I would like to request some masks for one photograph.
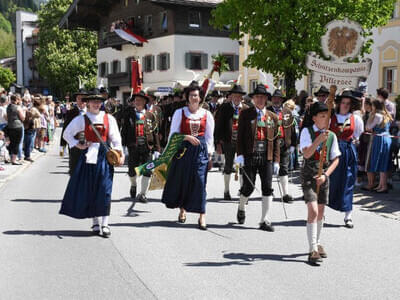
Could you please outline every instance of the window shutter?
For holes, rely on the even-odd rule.
[[[105,76],[103,77],[107,77],[109,73],[109,63],[107,62],[105,62],[105,75],[104,73]]]
[[[142,57],[142,64],[143,68],[142,68],[144,72],[148,72],[146,65],[146,57],[144,57],[146,56]]]
[[[155,70],[155,56],[153,55],[151,55],[151,71]]]
[[[234,60],[233,64],[234,66],[234,70],[231,71],[238,71],[239,69],[239,55],[234,55]]]
[[[185,66],[187,69],[191,69],[191,64],[190,66],[191,58],[191,53],[185,53]]]
[[[157,57],[157,70],[161,70],[162,69],[161,62],[162,64],[161,58],[161,54],[158,54]]]
[[[166,55],[167,57],[166,58],[167,66],[166,66],[168,71],[169,68],[170,70],[170,55],[168,52]]]
[[[203,53],[202,55],[201,53],[201,61],[202,69],[205,70],[203,69],[208,69],[208,55],[207,53]]]
[[[121,61],[118,61],[118,73],[121,73]]]

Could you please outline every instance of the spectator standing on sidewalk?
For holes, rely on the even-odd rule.
[[[34,143],[36,138],[36,133],[40,123],[40,114],[39,110],[35,107],[29,102],[30,103],[26,103],[27,108],[26,115],[24,122],[24,128],[25,132],[24,137],[24,160],[26,161],[33,162],[32,158],[31,157],[31,153],[34,147]]]
[[[19,94],[15,94],[10,97],[11,102],[7,109],[7,115],[8,123],[7,128],[8,134],[10,141],[9,150],[11,158],[11,163],[14,165],[21,165],[21,163],[17,161],[17,157],[20,143],[22,139],[23,126],[23,122],[25,118],[24,112],[21,106],[21,98]]]
[[[1,95],[0,100],[0,130],[2,130],[6,127],[7,123],[7,110],[8,100],[6,95]]]

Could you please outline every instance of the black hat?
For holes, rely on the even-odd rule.
[[[324,103],[318,102],[316,102],[312,104],[310,110],[311,116],[316,116],[318,113],[328,111],[328,106]]]
[[[352,101],[357,103],[359,100],[360,99],[355,96],[356,92],[354,91],[348,90],[344,90],[341,95],[339,95],[335,98],[335,102],[339,104],[343,97],[344,98],[350,98]]]
[[[102,94],[107,93],[105,94],[109,94],[109,92],[107,88],[105,87],[101,87],[100,90],[101,95]]]
[[[253,92],[254,93],[250,93],[249,96],[252,97],[255,95],[265,95],[267,96],[268,94],[267,90],[265,86],[261,84],[258,84]]]
[[[87,96],[83,98],[83,101],[95,100],[99,100],[103,101],[107,100],[101,94],[99,89],[96,88],[90,91],[89,92]]]
[[[245,93],[240,85],[235,84],[229,92],[228,90],[228,94],[237,94],[243,95],[247,94]]]
[[[323,85],[322,85],[317,92],[314,93],[314,96],[318,96],[320,94],[329,95],[329,90]]]
[[[217,90],[213,90],[211,94],[209,95],[212,97],[220,97],[220,92]]]
[[[284,96],[281,90],[277,89],[276,89],[272,95],[272,97],[279,97],[283,99],[284,97]]]
[[[141,97],[145,99],[147,104],[149,102],[149,98],[148,97],[142,89],[140,92],[132,95],[132,100],[134,100],[134,98],[139,97]]]
[[[89,95],[88,91],[83,88],[80,88],[78,91],[73,94],[73,99],[76,100],[76,97],[80,95],[85,96]]]

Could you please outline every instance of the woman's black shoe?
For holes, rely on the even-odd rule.
[[[376,190],[375,192],[379,194],[387,194],[388,192],[387,188],[386,190],[382,190],[380,191]]]
[[[99,235],[100,233],[100,227],[97,223],[97,225],[94,225],[90,228],[92,229],[92,233],[95,235]]]
[[[200,218],[198,221],[198,225],[200,230],[207,230],[207,228],[206,224],[202,224],[200,221]]]

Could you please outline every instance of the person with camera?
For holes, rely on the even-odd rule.
[[[119,152],[119,164],[122,165],[124,161],[124,155],[122,149],[121,136],[118,129],[117,123],[114,117],[100,110],[105,99],[96,88],[89,96],[83,99],[87,104],[87,111],[86,115],[80,115],[74,118],[65,129],[63,136],[71,148],[76,147],[82,151],[74,171],[71,176],[62,202],[60,213],[77,219],[92,218],[93,222],[92,230],[94,234],[109,237],[111,233],[108,224],[108,220],[110,213],[112,188],[114,171],[114,167],[108,161],[107,155],[109,144],[114,149]],[[77,139],[77,134],[84,132],[84,139]],[[102,218],[100,226],[98,217]]]

